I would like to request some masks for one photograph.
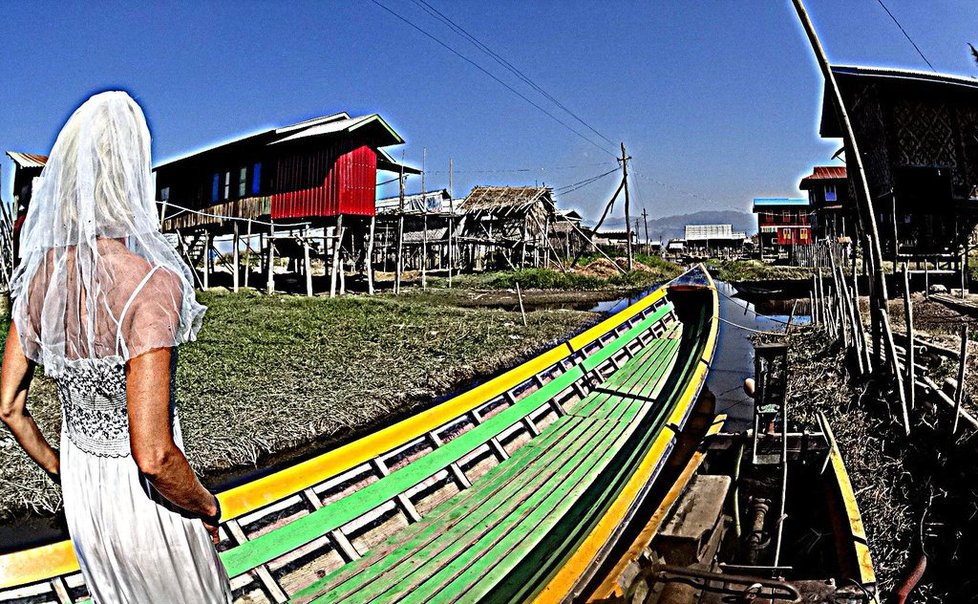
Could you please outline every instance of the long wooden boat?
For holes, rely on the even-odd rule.
[[[221,559],[231,578],[237,602],[301,602],[558,601],[571,597],[584,576],[602,563],[649,494],[703,386],[716,343],[718,304],[714,283],[699,266],[592,327],[515,368],[405,420],[324,454],[219,494],[227,520],[222,525]],[[0,556],[0,602],[82,602],[88,597],[68,541]]]
[[[580,601],[659,604],[743,602],[832,604],[841,602],[867,604],[878,602],[875,574],[863,525],[850,480],[827,420],[820,416],[821,432],[790,433],[785,443],[780,433],[760,434],[756,454],[750,433],[719,433],[722,416],[697,435],[683,434],[693,442],[706,434],[691,456],[680,455],[673,480],[665,484],[647,523],[622,542],[603,573],[582,590]],[[770,460],[787,452],[787,490],[781,491],[783,465]],[[780,498],[786,502],[782,536],[778,534]]]

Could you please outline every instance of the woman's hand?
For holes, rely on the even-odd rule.
[[[201,519],[204,527],[210,535],[212,542],[215,546],[220,542],[219,527],[222,514],[220,503],[216,496],[214,496],[214,513],[209,516]]]

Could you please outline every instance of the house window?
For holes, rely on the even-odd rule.
[[[216,203],[219,199],[220,181],[220,175],[216,173],[213,175],[212,196],[212,203]]]
[[[782,222],[786,224],[790,223],[792,216],[791,211],[789,210],[783,210],[782,213]]]
[[[225,200],[229,199],[230,193],[231,172],[225,172],[224,178],[224,182],[223,199]]]
[[[239,172],[238,193],[238,197],[244,197],[247,193],[247,167],[241,167]]]
[[[169,200],[170,192],[170,188],[168,185],[167,187],[163,187],[160,191],[160,200],[163,201],[167,201]]]
[[[257,195],[260,191],[261,173],[261,169],[262,165],[259,161],[253,165],[252,175],[251,192],[253,195]]]
[[[825,187],[825,201],[828,202],[833,201],[837,201],[837,197],[836,186],[833,184],[827,184]]]
[[[807,240],[808,238],[808,230],[806,229],[803,229],[799,230],[799,239],[802,240]]]

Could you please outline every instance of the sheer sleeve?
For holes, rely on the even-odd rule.
[[[131,296],[121,318],[117,343],[120,356],[126,361],[154,349],[173,347],[194,339],[199,328],[202,311],[196,314],[186,312],[185,293],[182,279],[164,267],[155,267],[145,275]],[[190,292],[192,306],[203,309],[192,300],[194,295]]]

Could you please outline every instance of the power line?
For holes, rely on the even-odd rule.
[[[411,0],[416,4],[431,15],[439,19],[460,35],[467,39],[477,48],[485,53],[499,64],[512,73],[519,79],[538,92],[606,142],[614,146],[616,144],[596,129],[536,83],[520,69],[494,51],[446,15],[434,7],[425,0]]]
[[[937,73],[937,71],[897,19],[884,3],[883,0],[876,0],[897,26],[919,55],[930,68],[933,72]]]
[[[603,161],[574,165],[543,167],[539,167],[488,169],[466,170],[454,170],[454,174],[483,174],[506,173],[520,173],[541,172],[563,170],[575,169],[598,166],[604,166],[608,165],[608,161]],[[444,174],[449,172],[447,170],[427,171],[428,174]]]
[[[602,151],[614,157],[618,156],[580,132],[505,82],[471,59],[465,56],[435,36],[380,2],[379,0],[370,0],[375,4],[419,32],[460,58],[478,69],[498,83],[506,88],[581,138]]]
[[[587,178],[578,182],[555,189],[555,193],[562,194],[566,194],[577,190],[604,178],[611,174],[618,172],[618,167],[601,174]]]

